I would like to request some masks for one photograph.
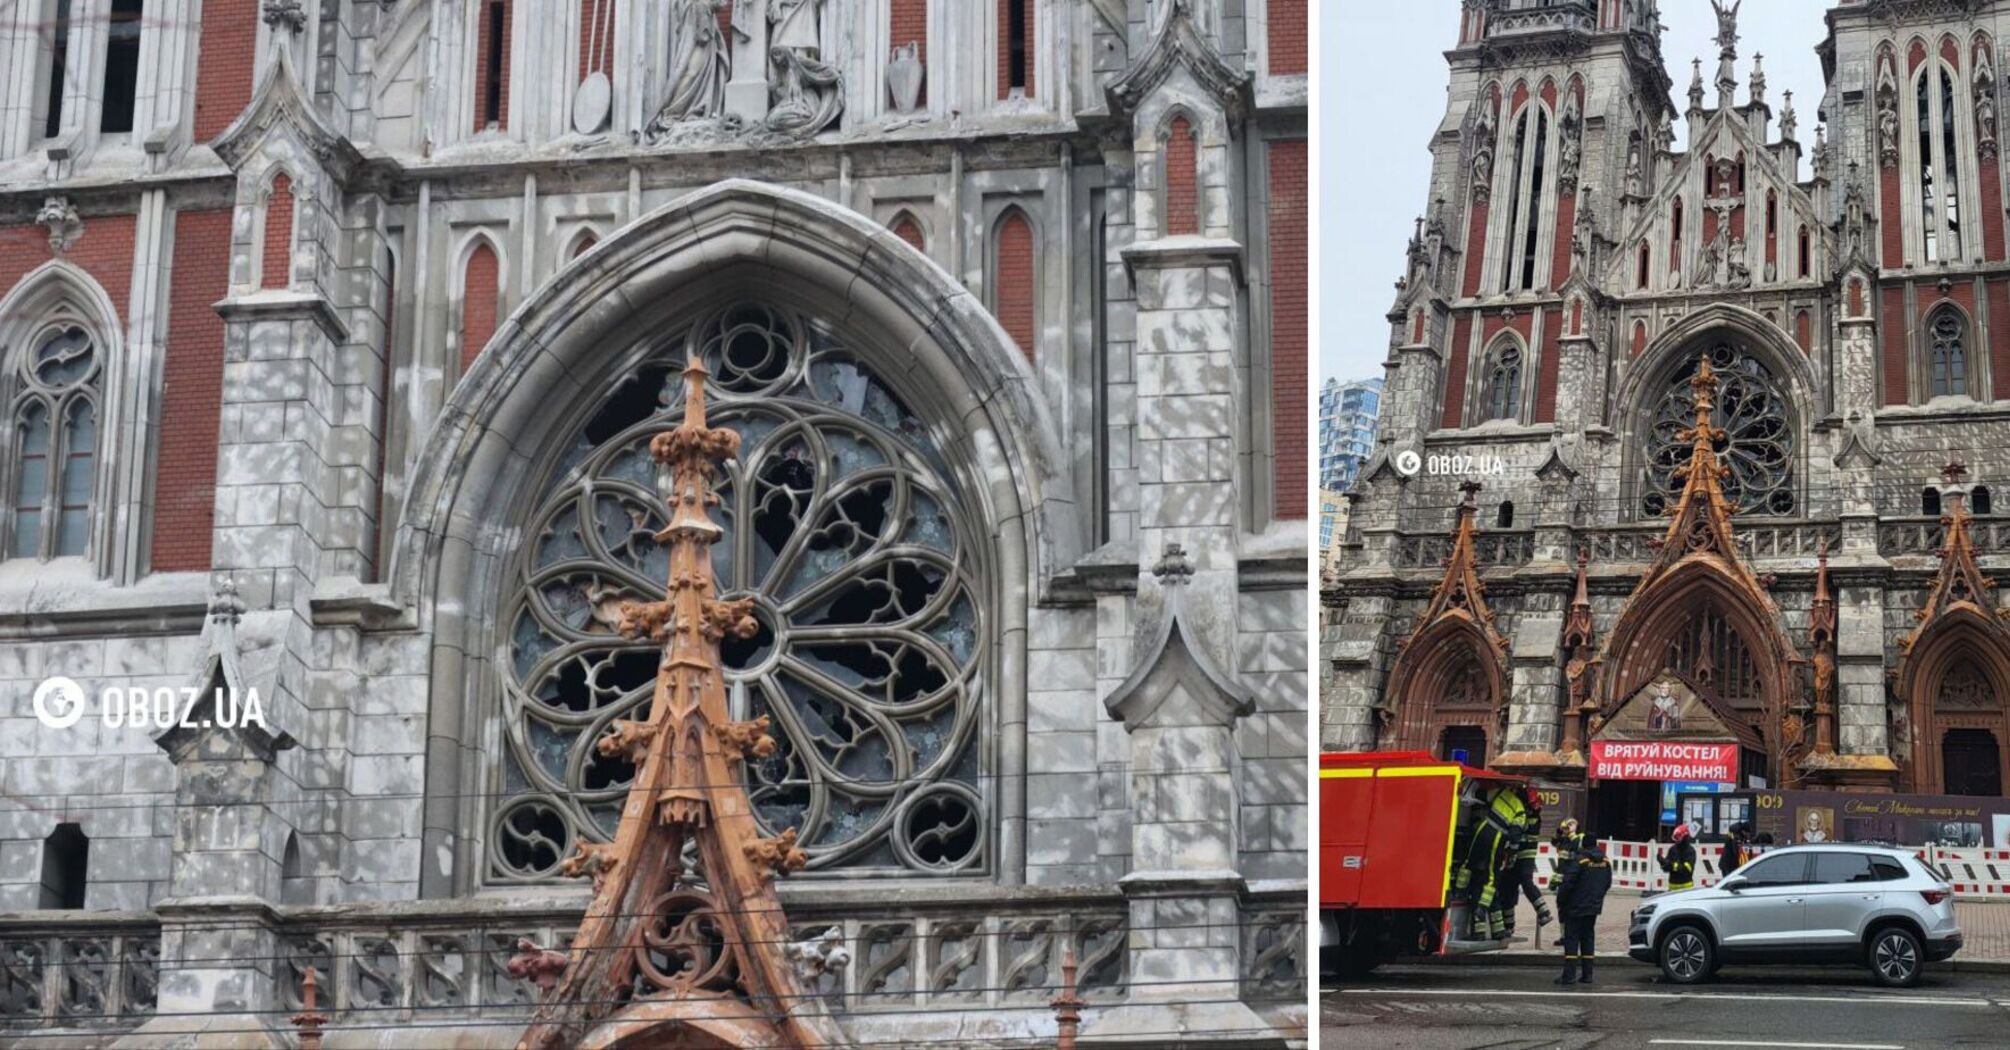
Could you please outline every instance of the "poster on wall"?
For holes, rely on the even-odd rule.
[[[1988,797],[1891,795],[1841,795],[1831,792],[1797,791],[1763,791],[1753,794],[1757,830],[1771,835],[1778,844],[1842,841],[1890,843],[1909,846],[1936,845],[1961,848],[2010,847],[2010,798]]]

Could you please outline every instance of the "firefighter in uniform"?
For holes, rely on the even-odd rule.
[[[1697,855],[1687,822],[1675,826],[1671,835],[1672,843],[1666,854],[1661,857],[1659,863],[1662,870],[1667,873],[1669,893],[1693,888]]]
[[[1556,860],[1552,884],[1553,891],[1559,887],[1567,866],[1580,849],[1585,848],[1585,838],[1579,821],[1575,818],[1564,818],[1553,833],[1551,840]],[[1560,933],[1551,945],[1562,946],[1565,942]]]
[[[1556,984],[1592,983],[1595,957],[1595,929],[1612,877],[1608,860],[1595,844],[1585,844],[1571,858],[1559,860],[1559,880],[1556,888],[1558,909],[1563,921],[1564,968]]]
[[[1455,879],[1455,888],[1471,893],[1473,936],[1477,939],[1497,939],[1504,935],[1507,923],[1500,891],[1505,880],[1503,870],[1513,859],[1514,844],[1525,820],[1526,804],[1520,789],[1502,786],[1487,795],[1485,814],[1473,833],[1464,863]]]
[[[1506,898],[1504,938],[1512,938],[1520,895],[1524,896],[1534,905],[1537,915],[1537,937],[1539,941],[1541,927],[1552,922],[1553,918],[1536,878],[1537,863],[1540,845],[1541,805],[1539,792],[1532,786],[1523,791],[1525,809],[1521,826],[1518,830]],[[1559,856],[1559,865],[1572,854],[1566,853]]]

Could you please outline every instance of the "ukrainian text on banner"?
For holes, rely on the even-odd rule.
[[[1661,741],[1595,741],[1591,746],[1589,777],[1595,780],[1665,780],[1733,782],[1737,781],[1738,747],[1737,743],[1704,743]]]

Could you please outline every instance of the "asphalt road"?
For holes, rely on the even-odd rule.
[[[1617,958],[1598,962],[1596,984],[1588,988],[1554,986],[1557,969],[1498,965],[1423,965],[1386,967],[1360,981],[1329,983],[1322,989],[1319,1007],[1322,1049],[1409,1050],[1632,1050],[1924,1050],[1931,1047],[2010,1047],[2010,980],[1999,974],[1929,972],[1914,989],[1892,990],[1873,987],[1859,972],[1846,969],[1727,968],[1718,980],[1691,988],[1668,987],[1650,966]]]

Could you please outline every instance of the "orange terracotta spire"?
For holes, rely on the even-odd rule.
[[[625,635],[661,642],[664,651],[647,720],[614,722],[597,746],[603,756],[626,756],[637,767],[613,843],[584,845],[561,867],[566,875],[592,877],[596,891],[572,944],[568,963],[543,998],[519,1050],[629,1046],[825,1047],[843,1040],[786,956],[789,928],[771,880],[806,863],[792,828],[774,839],[761,837],[743,782],[743,761],[774,753],[767,720],[731,722],[718,652],[723,636],[750,637],[757,629],[750,600],[719,601],[708,548],[723,534],[709,516],[719,464],[738,452],[738,433],[706,426],[703,365],[695,359],[686,366],[687,405],[680,425],[653,438],[650,451],[671,473],[670,524],[655,537],[671,551],[667,600],[626,605],[619,626]],[[682,856],[694,842],[698,865],[686,870]]]

